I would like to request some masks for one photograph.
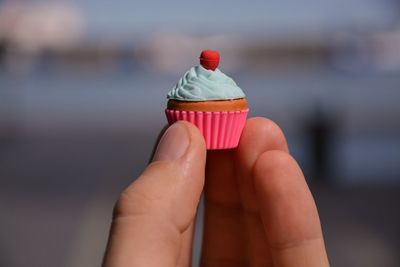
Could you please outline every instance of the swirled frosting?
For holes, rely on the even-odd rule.
[[[218,68],[214,71],[206,69],[200,65],[192,68],[183,75],[179,80],[175,87],[168,92],[167,98],[170,99],[185,101],[197,101],[220,100],[225,100],[243,98],[245,97],[245,95],[232,79],[223,73]]]

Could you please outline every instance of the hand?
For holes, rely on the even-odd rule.
[[[178,267],[190,266],[194,223],[198,204],[204,186],[205,194],[205,216],[201,266],[208,267],[264,266],[287,267],[329,267],[316,206],[301,171],[296,162],[289,154],[285,138],[278,126],[269,120],[262,118],[254,118],[247,121],[238,148],[232,150],[208,151],[206,165],[206,151],[203,138],[196,127],[186,122],[177,122],[166,131],[159,143],[152,162],[139,177],[122,193],[114,211],[113,221],[103,267],[141,266],[146,267]]]

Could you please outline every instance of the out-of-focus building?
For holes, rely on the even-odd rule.
[[[4,62],[13,69],[24,69],[30,66],[40,54],[46,51],[51,51],[58,52],[70,49],[78,44],[82,37],[84,32],[84,22],[78,8],[71,3],[67,2],[15,2],[5,2],[0,5],[0,43],[2,48],[0,53],[4,54]]]
[[[45,49],[61,50],[75,45],[80,39],[83,33],[83,21],[78,9],[70,3],[66,2],[41,2],[35,3],[5,2],[0,7],[0,40],[7,43],[11,49],[27,53],[37,53]]]

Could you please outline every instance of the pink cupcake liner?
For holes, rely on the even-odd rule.
[[[184,120],[196,125],[203,134],[206,144],[207,149],[211,150],[222,149],[228,149],[237,147],[238,145],[241,134],[244,127],[249,109],[238,111],[216,112],[186,111],[166,109],[165,112],[170,125],[179,120]]]

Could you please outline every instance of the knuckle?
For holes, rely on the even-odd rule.
[[[256,168],[262,168],[263,172],[267,172],[272,169],[282,169],[295,163],[295,161],[292,156],[288,153],[284,151],[278,150],[272,150],[264,153],[260,156],[256,163]]]
[[[126,189],[121,193],[114,207],[113,214],[113,218],[121,217],[134,216],[146,213],[150,205],[151,199],[144,194],[139,191],[141,190],[136,190],[135,185]]]

